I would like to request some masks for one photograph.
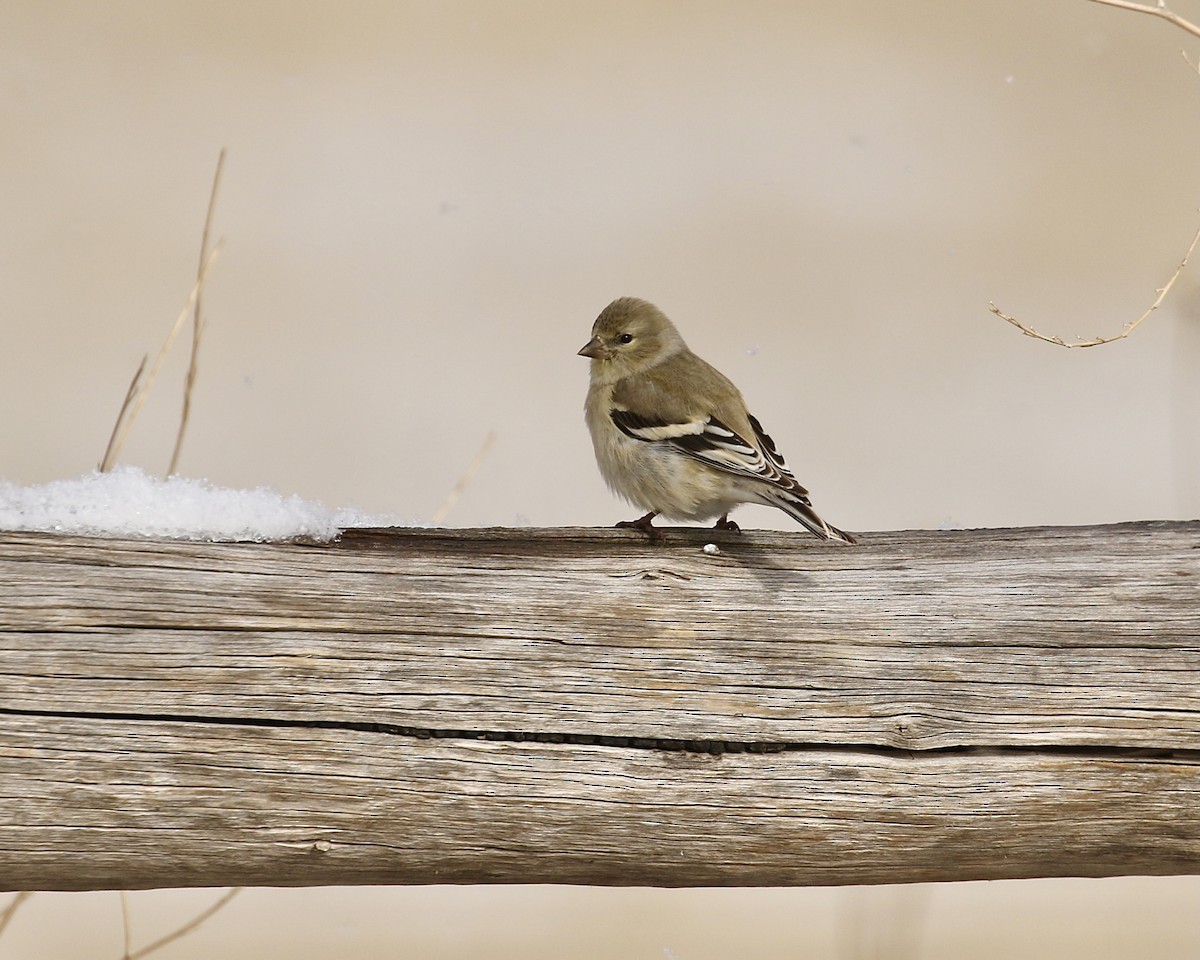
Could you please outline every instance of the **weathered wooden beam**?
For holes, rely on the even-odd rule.
[[[210,544],[0,533],[0,890],[255,884],[534,882],[679,885],[773,885],[1200,872],[1200,522],[1072,528],[870,534],[856,549],[825,545],[800,535],[674,530],[658,545],[622,530],[355,530],[333,545]]]

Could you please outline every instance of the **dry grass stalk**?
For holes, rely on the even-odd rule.
[[[14,916],[21,905],[34,894],[29,891],[17,892],[13,899],[9,903],[0,913],[0,936]]]
[[[1184,256],[1175,271],[1165,285],[1157,291],[1157,296],[1148,308],[1136,319],[1127,323],[1121,331],[1115,335],[1084,340],[1067,341],[1062,338],[1041,333],[1002,311],[993,302],[988,303],[991,312],[1019,329],[1024,335],[1067,348],[1082,348],[1102,345],[1126,338],[1159,307],[1187,264],[1200,239],[1200,229],[1194,236]]]
[[[174,448],[167,473],[169,477],[176,472],[190,415],[192,395],[197,373],[197,359],[204,325],[202,317],[202,290],[197,290],[193,315],[192,346],[188,370],[185,381],[181,418]],[[203,273],[209,252],[209,238],[226,152],[222,147],[218,157],[203,229],[198,268],[198,280]]]
[[[170,933],[137,951],[130,952],[128,934],[128,924],[126,930],[125,952],[122,960],[140,960],[145,957],[191,932],[196,929],[230,903],[244,888],[235,887],[228,890],[213,904],[191,920]]]
[[[142,372],[146,362],[145,357],[130,387],[99,468],[100,472],[109,472],[118,460],[133,423],[146,399],[166,356],[191,312],[212,266],[223,246],[219,241],[206,260],[197,280],[147,375],[143,379]]]
[[[431,521],[431,525],[437,525],[443,522],[485,459],[496,438],[496,431],[490,431],[477,454],[455,486],[435,513]]]
[[[118,891],[122,917],[123,943],[123,949],[122,960],[129,960],[132,947],[132,931],[131,920],[128,903],[128,899],[126,891]]]
[[[100,472],[108,472],[115,462],[114,447],[121,427],[127,416],[130,405],[136,393],[147,362],[149,357],[144,355],[131,381],[109,439],[104,456],[99,466]]]

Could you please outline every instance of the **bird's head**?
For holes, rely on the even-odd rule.
[[[654,305],[644,300],[628,297],[615,300],[600,313],[592,328],[592,338],[577,353],[592,360],[593,377],[602,372],[605,380],[617,380],[653,366],[685,348],[685,344],[671,321]]]

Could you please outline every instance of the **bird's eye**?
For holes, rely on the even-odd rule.
[[[618,339],[619,343],[623,344],[627,344],[632,342],[634,338],[632,334],[626,333],[622,333]]]

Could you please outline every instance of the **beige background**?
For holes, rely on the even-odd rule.
[[[452,524],[606,524],[633,514],[603,490],[580,417],[587,363],[574,355],[598,310],[618,294],[652,298],[675,319],[693,347],[736,380],[825,515],[849,530],[1109,521],[1200,516],[1200,274],[1186,272],[1162,309],[1126,343],[1071,353],[1024,338],[988,313],[988,301],[1062,336],[1114,333],[1148,306],[1200,223],[1200,79],[1178,53],[1200,45],[1165,22],[1076,0],[827,4],[666,2],[60,2],[0,4],[0,477],[27,484],[80,474],[96,464],[137,359],[157,347],[191,286],[212,169],[220,146],[230,149],[215,228],[227,241],[206,293],[209,326],[183,472],[229,486],[270,485],[287,493],[429,519],[492,430],[498,440],[447,521]],[[1200,955],[1200,880],[1014,883],[847,891],[601,891],[537,888],[254,891],[165,957],[578,957],[694,960],[767,957],[1192,957]],[[36,897],[0,943],[0,957],[60,958],[119,954],[116,894]],[[154,471],[166,467],[177,414],[183,351],[168,366],[125,459]],[[170,924],[212,893],[134,894],[139,935]],[[789,528],[787,517],[746,507],[742,524]]]

